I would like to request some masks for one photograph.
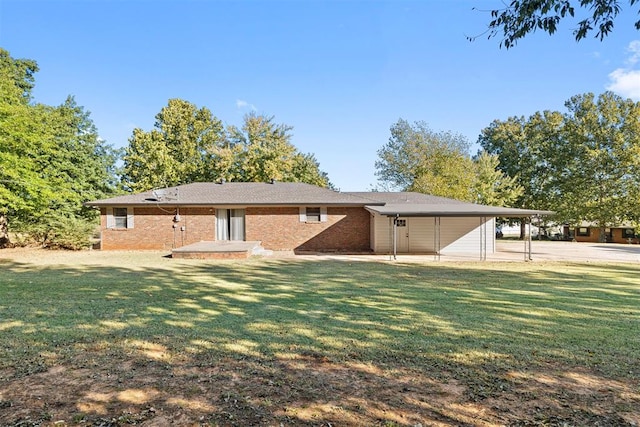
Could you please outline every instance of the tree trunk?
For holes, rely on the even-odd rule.
[[[524,240],[526,237],[526,222],[523,217],[520,223],[520,240]]]
[[[8,222],[5,215],[1,214],[0,215],[0,248],[4,248],[10,246],[10,241],[8,233]]]
[[[600,226],[599,229],[599,237],[598,242],[601,243],[606,243],[607,241],[606,231],[604,226]]]

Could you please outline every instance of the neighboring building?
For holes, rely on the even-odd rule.
[[[88,202],[87,206],[99,207],[101,214],[101,248],[106,250],[119,249],[143,249],[170,250],[203,241],[259,241],[265,249],[302,252],[419,253],[495,252],[495,217],[528,217],[551,212],[485,206],[411,192],[339,192],[303,183],[222,183],[195,183],[159,190]]]
[[[581,242],[599,242],[600,232],[600,227],[590,223],[584,223],[578,226],[573,226],[565,225],[563,228],[563,233],[566,238]],[[639,240],[634,227],[630,225],[621,225],[619,226],[605,227],[605,235],[607,243],[631,243],[638,244]]]

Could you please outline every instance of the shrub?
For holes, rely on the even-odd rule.
[[[22,225],[21,231],[34,242],[46,248],[57,249],[79,250],[88,248],[91,246],[95,228],[94,222],[79,218],[69,217],[60,217],[44,223]]]

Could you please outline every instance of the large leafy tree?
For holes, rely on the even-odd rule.
[[[12,58],[6,50],[0,50],[0,244],[8,243],[8,228],[19,229],[30,235],[38,237],[45,243],[61,227],[73,220],[76,229],[79,221],[90,221],[96,217],[95,212],[84,208],[82,202],[91,199],[103,197],[114,192],[116,188],[115,163],[117,152],[100,139],[88,113],[70,97],[62,105],[54,107],[33,103],[31,93],[34,83],[34,75],[38,69],[35,61]]]
[[[517,183],[517,176],[511,177],[499,169],[500,161],[497,155],[483,151],[478,154],[474,160],[476,168],[476,176],[473,185],[474,202],[485,205],[496,206],[511,206],[522,196],[524,188]]]
[[[565,220],[574,223],[581,220],[589,221],[599,225],[601,229],[601,240],[604,240],[604,227],[617,224],[623,221],[637,221],[640,202],[635,196],[640,192],[640,104],[620,97],[611,92],[606,92],[597,98],[591,93],[575,96],[566,102],[567,111],[563,131],[563,144],[558,147],[557,157],[562,163],[557,180],[562,197],[559,201],[558,208],[563,214]]]
[[[511,117],[504,121],[497,120],[481,131],[478,143],[487,153],[498,156],[499,162],[497,168],[513,179],[518,186],[522,187],[522,191],[519,197],[513,202],[511,206],[529,209],[552,209],[555,192],[552,185],[553,175],[553,168],[550,161],[555,158],[554,149],[559,142],[557,131],[563,120],[562,115],[555,112],[546,111],[542,113],[536,113],[527,120],[523,117]]]
[[[503,122],[495,121],[481,133],[479,144],[488,152],[499,156],[501,170],[518,181],[524,188],[524,192],[517,202],[518,207],[556,210],[556,220],[560,222],[577,223],[588,220],[601,226],[601,238],[604,238],[604,227],[638,219],[640,184],[640,104],[620,97],[608,91],[596,98],[592,93],[575,96],[566,102],[567,113],[551,112],[536,113],[527,119],[521,118],[511,118]]]
[[[230,174],[230,178],[238,181],[251,182],[263,182],[273,179],[288,182],[304,182],[325,187],[330,185],[327,175],[319,169],[319,165],[313,154],[302,154],[291,142],[291,126],[275,123],[273,116],[269,117],[252,113],[245,116],[242,128],[230,126],[228,130],[230,145],[235,148],[235,170]]]
[[[556,112],[546,111],[541,113],[536,113],[528,119],[521,117],[511,117],[504,121],[497,120],[481,131],[478,143],[487,153],[498,156],[499,162],[497,168],[507,176],[513,179],[515,184],[522,189],[510,206],[519,208],[553,210],[557,207],[554,201],[561,196],[552,184],[556,175],[553,171],[554,165],[551,161],[555,158],[554,148],[559,144],[559,128],[562,124],[563,118],[561,114]],[[525,233],[524,223],[521,221],[521,239]]]
[[[508,49],[516,45],[518,41],[530,33],[540,30],[554,35],[562,19],[563,20],[577,17],[578,21],[573,33],[575,39],[579,41],[595,31],[595,38],[602,40],[613,30],[615,20],[623,8],[623,3],[632,8],[637,4],[639,0],[629,0],[625,1],[615,0],[512,0],[505,8],[492,10],[491,15],[492,19],[488,26],[488,37],[502,37],[500,45]],[[640,29],[640,19],[634,23],[636,29]]]
[[[155,128],[148,133],[138,128],[134,130],[124,154],[124,181],[131,190],[138,191],[181,184],[205,179],[214,172],[208,169],[213,148],[224,143],[224,125],[205,107],[199,108],[193,104],[180,99],[171,99],[156,116]]]
[[[8,217],[17,213],[28,211],[34,204],[38,194],[37,190],[42,187],[39,177],[33,171],[35,154],[32,150],[41,132],[40,125],[43,120],[38,120],[37,111],[29,106],[34,80],[33,75],[39,70],[35,61],[12,58],[6,50],[0,48],[0,246],[6,245],[8,241]]]
[[[471,201],[475,198],[472,188],[475,177],[475,170],[473,162],[469,155],[469,144],[464,137],[448,132],[434,132],[423,122],[410,123],[401,119],[391,127],[391,138],[378,152],[378,159],[375,164],[378,179],[384,187],[408,191],[414,191],[461,200]]]
[[[124,157],[125,181],[130,189],[137,191],[201,181],[216,181],[221,179],[241,182],[278,180],[305,182],[323,186],[330,185],[325,173],[320,170],[314,155],[300,153],[291,142],[291,126],[275,123],[274,118],[255,114],[245,115],[242,127],[230,126],[225,128],[220,120],[214,117],[207,108],[198,108],[185,100],[171,99],[156,117],[155,129],[149,132],[138,129],[134,130]]]

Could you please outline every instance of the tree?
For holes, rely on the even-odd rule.
[[[325,187],[330,185],[327,175],[319,169],[319,164],[313,155],[300,153],[291,142],[291,127],[284,124],[275,124],[273,116],[269,117],[252,113],[244,116],[244,123],[241,129],[234,126],[228,127],[230,146],[236,148],[235,170],[231,176],[234,180],[248,182],[265,182],[273,179],[286,182],[304,182]]]
[[[62,105],[55,107],[40,105],[33,107],[39,122],[32,124],[30,135],[36,138],[27,155],[21,156],[15,152],[20,160],[20,173],[25,173],[17,181],[18,186],[23,185],[23,190],[14,195],[27,204],[12,213],[13,228],[29,235],[46,246],[61,245],[51,240],[55,235],[60,239],[74,229],[90,229],[97,218],[95,210],[84,206],[84,202],[101,198],[117,193],[118,187],[115,164],[119,153],[100,139],[88,113],[81,106],[77,105],[73,97],[69,97]],[[82,221],[86,226],[79,226]],[[60,230],[67,226],[68,230]]]
[[[553,204],[552,173],[553,169],[551,162],[555,157],[554,149],[558,144],[558,127],[562,122],[561,113],[546,111],[532,115],[527,121],[524,117],[511,117],[504,121],[497,120],[481,131],[478,143],[487,153],[498,156],[499,162],[498,169],[511,178],[523,189],[522,193],[514,202],[515,207],[527,209],[550,209]]]
[[[473,162],[468,153],[469,145],[464,137],[448,132],[434,132],[423,122],[417,122],[412,125],[405,120],[401,119],[391,127],[391,136],[387,144],[378,151],[378,159],[375,164],[377,176],[382,185],[405,191],[415,191],[445,197],[469,201],[473,200],[472,187],[475,177]]]
[[[559,127],[562,123],[562,114],[555,112],[546,111],[542,113],[536,113],[528,119],[521,117],[511,117],[504,121],[497,120],[481,131],[478,143],[487,153],[498,156],[499,162],[498,169],[513,180],[516,185],[522,189],[521,194],[512,202],[511,207],[531,209],[554,210],[555,202],[560,196],[553,188],[554,166],[550,161],[557,157],[553,150],[559,143]],[[525,234],[525,223],[520,221],[521,229],[521,239]]]
[[[501,170],[511,177],[516,177],[518,183],[523,186],[524,192],[517,202],[517,207],[555,210],[555,221],[576,224],[583,221],[588,221],[598,224],[601,229],[601,239],[604,239],[604,227],[627,221],[636,221],[638,217],[640,186],[640,104],[620,97],[607,91],[596,99],[593,94],[576,95],[566,102],[567,113],[545,111],[536,113],[526,120],[522,118],[511,118],[504,122],[495,121],[480,134],[479,144],[488,152],[499,156]]]
[[[600,241],[605,241],[605,227],[618,224],[624,221],[635,221],[640,203],[634,196],[640,192],[640,104],[628,99],[626,100],[611,92],[606,92],[597,98],[591,93],[574,96],[565,103],[568,111],[565,115],[563,144],[558,147],[558,158],[564,162],[557,180],[562,197],[557,206],[564,220],[573,223],[587,220],[600,226]]]
[[[224,125],[206,107],[198,108],[193,104],[180,99],[170,99],[167,106],[162,108],[156,116],[155,129],[149,132],[136,128],[125,151],[124,159],[124,181],[131,190],[139,191],[182,184],[206,179],[216,172],[208,170],[214,148],[224,143]]]
[[[8,234],[9,226],[8,216],[18,211],[26,209],[31,202],[36,198],[36,190],[39,178],[31,172],[33,169],[34,157],[29,150],[37,143],[40,123],[39,117],[35,117],[37,112],[29,106],[34,79],[33,75],[39,70],[35,61],[12,58],[7,50],[0,48],[0,247],[8,244],[9,240]]]
[[[309,153],[305,154],[301,153],[297,153],[294,157],[291,171],[291,175],[296,181],[310,184],[322,187],[326,187],[334,189],[333,185],[330,181],[327,173],[321,170],[319,163],[313,154]]]
[[[125,179],[130,190],[140,191],[200,181],[204,182],[221,180],[242,182],[275,180],[294,182],[305,182],[323,186],[330,185],[325,173],[320,171],[318,163],[313,155],[300,153],[291,143],[291,126],[275,123],[274,118],[255,114],[246,114],[242,127],[229,126],[225,129],[221,121],[213,116],[207,108],[199,108],[185,100],[173,99],[156,117],[155,129],[150,132],[135,128],[124,157]]]
[[[37,64],[30,60],[13,59],[6,51],[0,49],[0,142],[0,245],[7,245],[9,229],[20,230],[46,244],[50,243],[53,229],[65,224],[72,228],[78,228],[78,220],[91,223],[96,217],[95,211],[82,207],[83,202],[92,199],[105,197],[116,190],[115,164],[117,152],[100,139],[88,113],[70,97],[62,105],[55,107],[31,103],[31,96]]]
[[[35,84],[35,73],[39,71],[38,65],[35,61],[27,59],[15,59],[10,56],[9,52],[4,49],[0,48],[0,90],[0,101],[3,103],[16,104],[14,103],[28,104],[31,100],[31,92]]]
[[[473,185],[474,202],[481,204],[493,206],[512,206],[523,194],[523,187],[517,183],[517,176],[510,177],[499,169],[500,161],[497,155],[483,151],[478,154],[474,160],[476,168],[476,178]]]
[[[622,9],[621,0],[512,0],[506,8],[502,9],[491,10],[492,19],[488,26],[488,39],[496,36],[503,37],[499,45],[508,49],[515,46],[520,39],[537,30],[541,30],[553,35],[558,28],[559,22],[569,17],[574,18],[577,12],[584,14],[577,23],[577,27],[573,32],[576,41],[580,41],[593,31],[596,31],[595,38],[602,40],[614,29],[614,21]],[[629,6],[633,7],[639,0],[628,0]],[[636,29],[640,29],[640,19],[634,23]],[[478,37],[469,37],[470,41]]]

